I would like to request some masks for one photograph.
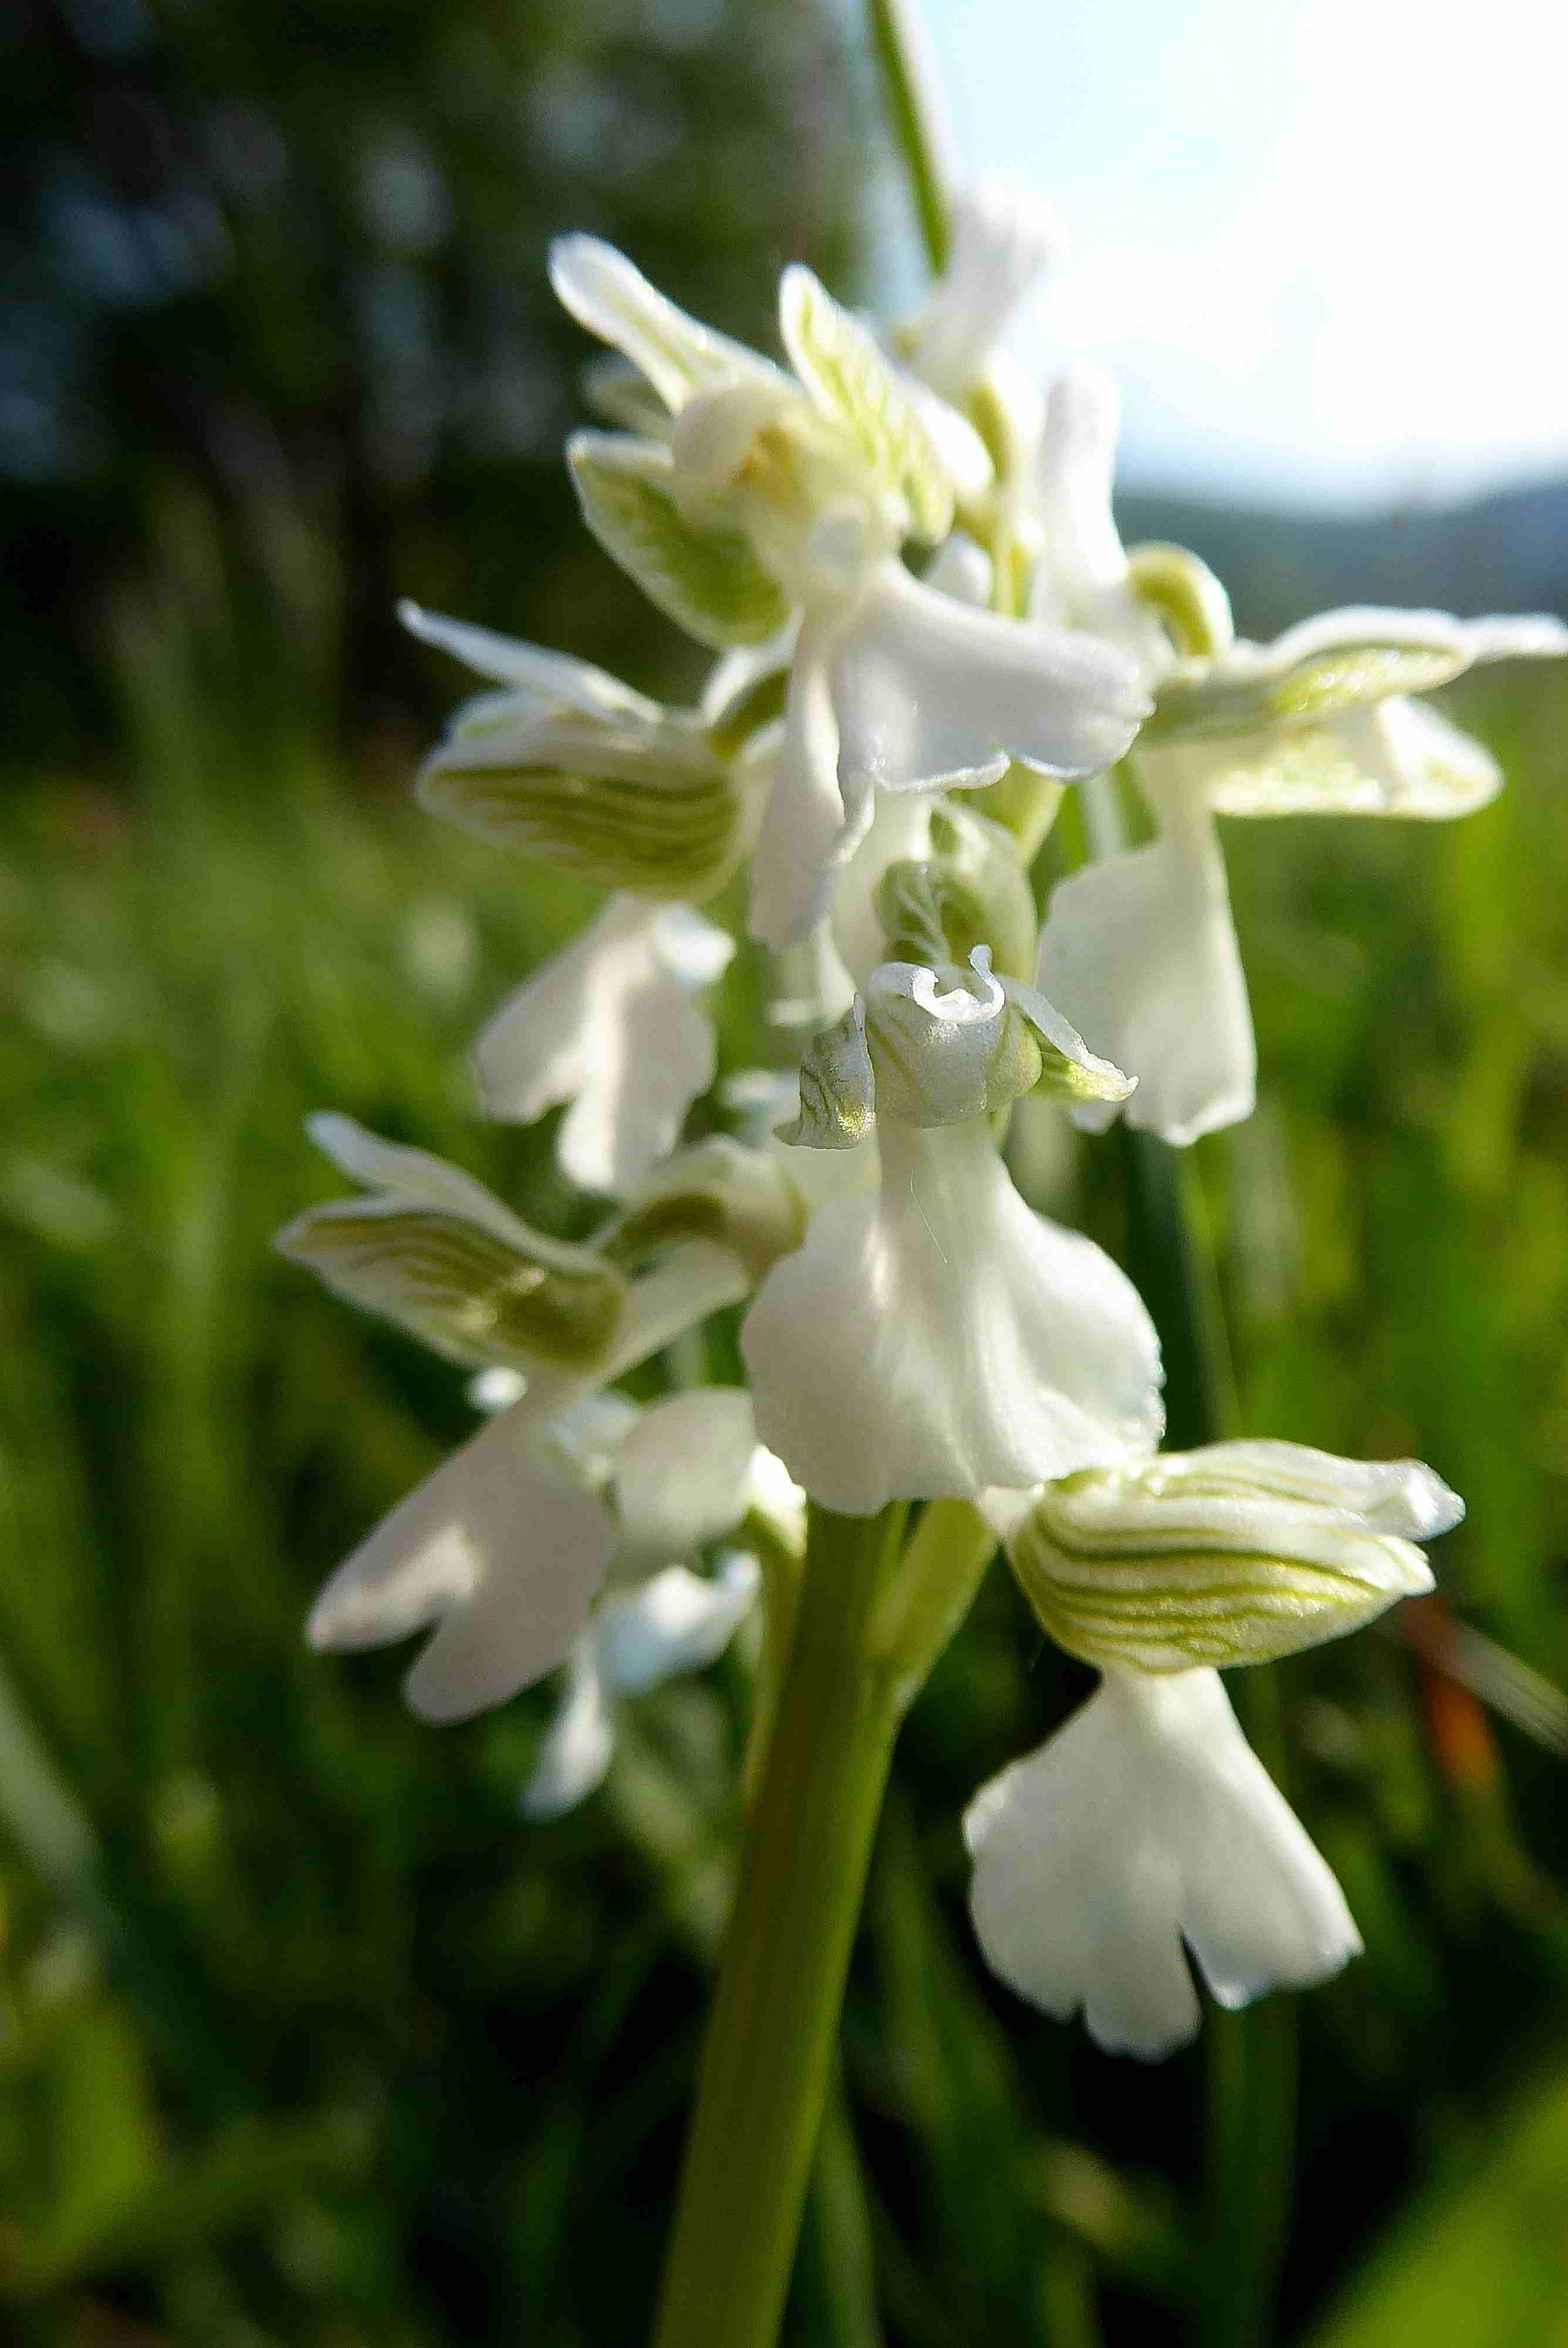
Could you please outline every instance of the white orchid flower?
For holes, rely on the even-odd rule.
[[[1501,787],[1501,772],[1486,749],[1409,695],[1445,683],[1478,663],[1568,652],[1568,625],[1548,615],[1462,621],[1440,613],[1357,608],[1320,614],[1264,646],[1232,640],[1224,596],[1193,560],[1162,549],[1145,567],[1124,551],[1111,511],[1116,414],[1114,388],[1095,372],[1081,368],[1054,388],[1049,408],[1041,492],[1044,609],[1069,626],[1097,630],[1135,661],[1157,705],[1132,765],[1156,830],[1151,844],[1092,863],[1056,887],[1041,937],[1039,984],[1141,1081],[1126,1106],[1085,1104],[1077,1121],[1101,1128],[1117,1114],[1179,1146],[1250,1115],[1255,1097],[1255,1042],[1214,817],[1305,813],[1450,818],[1480,807]],[[1181,629],[1183,594],[1200,613],[1206,648],[1182,657],[1156,616],[1162,611]]]
[[[781,738],[753,859],[753,932],[775,946],[803,936],[825,911],[834,870],[866,831],[876,790],[972,788],[999,779],[1012,758],[1057,778],[1091,773],[1122,754],[1148,707],[1133,671],[1115,649],[1090,637],[974,611],[911,575],[898,557],[907,538],[936,547],[954,522],[956,479],[943,450],[972,434],[948,411],[939,431],[868,332],[836,305],[807,270],[790,268],[781,285],[781,325],[793,376],[696,324],[654,291],[623,257],[589,237],[569,237],[555,249],[556,290],[577,319],[641,367],[672,418],[662,438],[581,433],[568,448],[588,524],[657,602],[699,639],[720,647],[770,639],[798,614]]]
[[[673,708],[651,700],[600,669],[559,653],[432,613],[405,600],[398,614],[410,632],[456,658],[497,688],[473,696],[456,712],[443,741],[421,770],[417,795],[426,808],[480,839],[574,871],[602,885],[660,900],[702,902],[723,884],[750,842],[760,793],[745,754],[727,755],[712,737],[723,707]],[[732,698],[743,681],[733,676],[726,689]]]
[[[559,1103],[568,1105],[557,1141],[561,1167],[580,1188],[624,1197],[673,1146],[691,1103],[712,1081],[715,1058],[712,1022],[700,998],[733,954],[731,937],[692,910],[731,873],[751,834],[757,794],[753,760],[717,750],[705,713],[669,709],[585,663],[405,603],[399,614],[411,632],[458,658],[497,687],[466,703],[420,776],[422,803],[477,836],[610,885],[616,892],[583,934],[510,995],[483,1029],[473,1056],[485,1112],[501,1121],[530,1122]]]
[[[737,1533],[752,1510],[768,1519],[779,1539],[798,1550],[804,1544],[804,1500],[775,1459],[757,1444],[751,1399],[742,1389],[692,1389],[641,1409],[630,1406],[627,1421],[594,1466],[612,1501],[620,1539],[604,1592],[568,1663],[567,1684],[521,1800],[527,1816],[557,1817],[584,1799],[600,1783],[613,1751],[616,1704],[714,1661],[752,1608],[761,1587],[761,1565],[744,1550],[728,1550],[711,1575],[696,1572],[686,1560],[704,1546]]]
[[[1336,1973],[1361,1947],[1337,1882],[1244,1738],[1214,1665],[1262,1661],[1338,1635],[1432,1581],[1417,1542],[1456,1523],[1463,1504],[1419,1462],[1358,1463],[1283,1442],[1248,1440],[1070,1478],[1037,1497],[998,1495],[992,1509],[1018,1577],[1047,1631],[1103,1673],[1101,1689],[1040,1751],[1006,1769],[977,1796],[965,1822],[975,1865],[971,1905],[979,1943],[994,1970],[1023,1996],[1061,2020],[1081,2009],[1090,2033],[1105,2050],[1157,2058],[1191,2038],[1201,2018],[1187,1952],[1220,2004],[1239,2007],[1276,1986],[1303,1986]]]
[[[990,1136],[988,1114],[1035,1086],[1071,1096],[1122,1089],[1127,1080],[1091,1054],[1033,989],[995,978],[983,948],[968,972],[884,964],[845,1019],[815,1045],[801,1071],[802,1117],[784,1138],[833,1149],[851,1147],[876,1128],[881,1159],[877,1192],[828,1203],[811,1219],[804,1244],[769,1273],[743,1325],[742,1342],[764,1438],[813,1496],[843,1513],[870,1514],[891,1498],[976,1494],[989,1485],[1018,1486],[1146,1449],[1162,1426],[1158,1340],[1131,1282],[1093,1243],[1030,1212],[1014,1189]]]
[[[945,268],[930,287],[918,312],[898,335],[910,366],[942,396],[957,406],[982,381],[1018,309],[1043,273],[1064,254],[1068,240],[1066,227],[1054,209],[1023,187],[987,180],[958,191],[949,203],[949,253]]]
[[[897,330],[892,340],[916,376],[938,396],[979,421],[995,458],[998,513],[1015,544],[1034,553],[1040,539],[1030,490],[1043,429],[1044,404],[1035,381],[1003,345],[1009,327],[1040,277],[1066,252],[1066,227],[1053,209],[1025,189],[987,180],[956,193],[949,205],[949,255],[916,316]]]
[[[673,1147],[690,1105],[713,1080],[715,1049],[712,1019],[700,998],[734,953],[732,938],[690,908],[623,894],[612,897],[584,932],[508,996],[482,1030],[472,1051],[483,1108],[494,1119],[528,1124],[558,1102],[569,1104],[556,1144],[562,1169],[582,1189],[624,1198]]]
[[[351,1648],[384,1643],[436,1626],[405,1684],[410,1706],[429,1720],[458,1720],[502,1701],[560,1664],[581,1640],[590,1606],[620,1545],[615,1518],[581,1472],[582,1406],[620,1375],[747,1291],[751,1277],[732,1250],[690,1241],[631,1281],[603,1256],[535,1234],[481,1185],[427,1153],[388,1144],[342,1117],[312,1119],[312,1135],[342,1169],[373,1186],[372,1194],[310,1209],[280,1235],[279,1247],[352,1301],[397,1322],[451,1356],[525,1375],[524,1391],[403,1500],[326,1582],[311,1613],[307,1632],[316,1647]],[[592,1420],[601,1443],[606,1414]]]
[[[728,1553],[710,1577],[679,1565],[666,1568],[638,1589],[604,1601],[568,1663],[568,1687],[541,1742],[519,1803],[526,1816],[540,1822],[563,1816],[590,1796],[603,1781],[615,1750],[615,1710],[620,1703],[715,1662],[754,1604],[761,1586],[761,1570],[754,1556],[738,1550]]]

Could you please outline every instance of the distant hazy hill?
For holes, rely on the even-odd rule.
[[[1554,610],[1568,615],[1568,479],[1488,497],[1461,507],[1409,510],[1375,517],[1329,518],[1208,504],[1173,497],[1133,493],[1120,501],[1120,517],[1128,541],[1173,539],[1200,553],[1228,585],[1243,633],[1264,635],[1315,611],[1353,602],[1438,606],[1467,616],[1492,611]]]

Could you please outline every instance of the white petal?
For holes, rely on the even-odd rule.
[[[473,1056],[487,1115],[507,1121],[529,1122],[559,1101],[571,1103],[557,1140],[561,1164],[581,1188],[622,1196],[674,1145],[690,1103],[711,1083],[715,1061],[712,1022],[693,996],[693,987],[719,958],[710,953],[694,963],[689,950],[690,932],[671,922],[671,909],[622,894],[612,898],[582,935],[508,997],[477,1038]],[[681,909],[688,924],[700,918]]]
[[[541,1471],[531,1454],[530,1434],[546,1403],[532,1394],[484,1426],[394,1509],[328,1581],[311,1612],[307,1634],[317,1648],[355,1648],[399,1639],[439,1618],[440,1628],[410,1674],[408,1700],[428,1718],[457,1718],[501,1701],[561,1663],[579,1635],[616,1543],[608,1512],[585,1491]]]
[[[936,591],[979,610],[990,609],[994,568],[989,555],[961,530],[954,530],[923,573],[925,584]]]
[[[1348,1458],[1294,1443],[1268,1438],[1248,1438],[1211,1445],[1181,1459],[1196,1471],[1240,1478],[1255,1489],[1333,1507],[1360,1520],[1373,1532],[1423,1542],[1452,1529],[1464,1518],[1464,1501],[1430,1468],[1418,1460],[1370,1461]]]
[[[709,673],[699,704],[701,717],[709,725],[717,725],[742,698],[766,677],[789,666],[798,626],[793,619],[774,638],[760,644],[733,646],[721,654]]]
[[[1251,1115],[1255,1095],[1255,1045],[1221,852],[1211,824],[1201,811],[1151,844],[1086,867],[1060,884],[1051,898],[1040,947],[1039,985],[1095,1050],[1138,1080],[1123,1111],[1129,1123],[1179,1145]],[[1118,1113],[1116,1104],[1075,1108],[1076,1120],[1096,1130]]]
[[[623,254],[600,239],[580,232],[558,239],[550,252],[550,280],[559,299],[579,324],[640,366],[671,412],[678,412],[693,391],[738,377],[760,376],[784,383],[782,372],[745,346],[698,323],[659,293]]]
[[[1150,706],[1135,669],[1121,652],[1091,637],[997,616],[942,593],[891,561],[879,567],[839,638],[833,659],[832,693],[840,735],[839,772],[846,791],[859,782],[891,788],[973,788],[997,780],[1013,757],[1047,775],[1070,778],[1102,770],[1124,754]]]
[[[753,1277],[732,1248],[704,1241],[693,1241],[671,1249],[662,1260],[634,1281],[608,1358],[596,1371],[596,1380],[605,1385],[671,1343],[677,1336],[748,1294]]]
[[[776,949],[801,941],[815,928],[825,911],[835,863],[851,855],[874,810],[865,792],[851,809],[839,782],[839,736],[830,688],[829,662],[834,632],[809,620],[803,628],[789,678],[784,729],[753,858],[749,925],[752,935]]]
[[[938,793],[904,791],[876,793],[871,826],[834,886],[831,919],[833,937],[843,964],[856,984],[863,984],[886,956],[886,944],[875,901],[876,891],[890,864],[905,860],[924,860],[931,854],[930,822],[933,808],[940,803]]]
[[[625,1548],[650,1563],[683,1560],[704,1544],[733,1529],[745,1511],[756,1435],[751,1399],[743,1388],[700,1388],[671,1395],[645,1408],[618,1447],[613,1471],[615,1499]]]
[[[666,971],[688,988],[695,991],[715,981],[728,966],[735,953],[735,942],[727,932],[687,905],[679,902],[663,907],[654,932],[654,946]]]
[[[1557,614],[1539,613],[1520,615],[1490,615],[1463,623],[1466,648],[1471,661],[1478,664],[1513,658],[1558,657],[1568,654],[1568,623]]]
[[[538,1747],[534,1768],[520,1797],[520,1808],[531,1820],[547,1821],[566,1814],[594,1792],[602,1781],[613,1753],[613,1725],[599,1666],[595,1634],[590,1632],[579,1644],[569,1662],[569,1682],[557,1712]]]
[[[1350,605],[1312,615],[1284,632],[1269,644],[1255,645],[1240,641],[1225,657],[1226,665],[1239,669],[1249,664],[1265,672],[1285,675],[1299,664],[1327,653],[1365,645],[1389,646],[1432,653],[1456,674],[1467,664],[1465,635],[1468,623],[1439,610]]]
[[[1503,779],[1501,769],[1486,747],[1426,705],[1400,695],[1351,709],[1314,726],[1250,734],[1182,748],[1193,772],[1202,772],[1207,801],[1215,811],[1230,816],[1351,815],[1441,820],[1472,812],[1496,797]]]
[[[1112,1464],[1152,1446],[1162,1427],[1157,1338],[1134,1289],[1102,1250],[1031,1213],[1014,1190],[983,1120],[919,1131],[889,1120],[881,1135],[882,1184],[876,1200],[841,1200],[813,1218],[804,1246],[771,1272],[742,1331],[762,1438],[816,1498],[843,1513],[870,1514],[890,1498],[974,1495],[988,1485],[1020,1488],[1092,1465]]]
[[[1112,379],[1095,367],[1078,366],[1054,384],[1048,402],[1042,459],[1042,511],[1045,566],[1056,608],[1070,626],[1088,629],[1121,646],[1146,678],[1153,679],[1171,664],[1172,654],[1157,622],[1131,586],[1128,561],[1113,516],[1112,502],[1120,402]]]
[[[531,1249],[535,1237],[486,1186],[435,1154],[385,1140],[342,1113],[322,1110],[305,1117],[305,1129],[311,1140],[343,1171],[390,1200],[432,1209],[475,1223],[511,1245]]]
[[[762,1574],[755,1558],[735,1550],[711,1579],[677,1565],[659,1572],[636,1591],[609,1600],[600,1610],[597,1630],[600,1663],[606,1686],[619,1695],[635,1695],[680,1674],[702,1669],[722,1653],[758,1595]]]
[[[841,1019],[854,1002],[856,987],[838,950],[833,921],[825,915],[797,942],[774,951],[769,957],[766,1019],[772,1028],[814,1034]],[[794,1114],[799,1107],[794,1072],[777,1075],[778,1113],[771,1117],[764,1132]]]
[[[1020,302],[1045,268],[1065,250],[1066,233],[1057,211],[1025,190],[989,180],[959,191],[950,204],[950,258],[909,332],[910,364],[948,398],[960,399],[975,386]]]
[[[1503,782],[1502,771],[1488,749],[1423,703],[1397,695],[1368,709],[1346,713],[1328,728],[1346,751],[1366,794],[1368,785],[1377,795],[1378,805],[1364,811],[1444,819],[1474,811],[1496,796]]]
[[[535,1452],[543,1464],[570,1481],[599,1493],[609,1483],[621,1445],[639,1419],[641,1406],[623,1393],[611,1391],[584,1393],[552,1415],[535,1437]]]
[[[568,709],[604,719],[657,725],[663,714],[660,705],[631,689],[612,675],[574,657],[426,610],[406,598],[396,606],[400,623],[423,641],[445,650],[477,674],[515,690],[490,699],[515,705],[519,712]]]
[[[1185,1939],[1220,2003],[1238,2006],[1278,1985],[1300,1986],[1327,1978],[1359,1952],[1360,1942],[1335,1879],[1245,1742],[1217,1674],[1203,1670],[1159,1679],[1116,1673],[1047,1746],[982,1788],[965,1822],[975,1867],[971,1911],[987,1961],[1021,1994],[1062,2020],[1081,2006],[1090,2034],[1107,2050],[1158,2058],[1194,2034],[1200,2012],[1182,1945]]]

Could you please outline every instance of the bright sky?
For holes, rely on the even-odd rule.
[[[1023,180],[1055,201],[1073,232],[1072,252],[1015,337],[1020,355],[1043,362],[1070,349],[1093,353],[1123,382],[1127,473],[1140,482],[1336,507],[1443,499],[1568,470],[1568,12],[1548,0],[922,0],[946,98],[956,167]]]

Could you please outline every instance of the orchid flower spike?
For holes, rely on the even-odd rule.
[[[962,419],[911,383],[804,267],[784,272],[780,314],[789,373],[685,317],[608,245],[579,235],[562,240],[551,257],[555,288],[574,317],[638,366],[669,415],[661,435],[578,434],[567,451],[589,526],[653,600],[699,640],[721,648],[763,642],[794,625],[783,726],[753,857],[753,933],[774,946],[802,937],[826,910],[834,872],[865,833],[876,789],[975,788],[999,779],[1011,758],[1064,779],[1099,770],[1122,754],[1149,707],[1136,674],[1118,650],[1090,636],[973,610],[914,577],[898,558],[906,540],[936,548],[951,530],[963,476],[988,474],[989,459]]]
[[[680,1236],[653,1267],[629,1278],[606,1251],[566,1246],[532,1231],[479,1183],[432,1155],[384,1141],[345,1117],[323,1114],[309,1121],[313,1138],[341,1169],[370,1186],[370,1194],[310,1208],[279,1236],[279,1248],[350,1301],[393,1321],[454,1359],[523,1375],[523,1391],[402,1501],[327,1581],[309,1617],[309,1638],[319,1648],[376,1646],[436,1625],[405,1686],[410,1706],[428,1720],[456,1720],[501,1702],[563,1663],[583,1638],[590,1609],[622,1541],[615,1519],[571,1449],[572,1417],[622,1374],[749,1290],[755,1276],[735,1245]],[[681,1197],[690,1216],[702,1184],[695,1175]],[[720,1202],[710,1228],[726,1231]]]
[[[1032,1088],[1070,1098],[1124,1092],[1128,1080],[1093,1055],[1031,985],[994,976],[983,945],[965,969],[886,963],[870,979],[845,1018],[816,1041],[801,1069],[801,1116],[783,1138],[815,1148],[850,1149],[876,1130],[881,1156],[878,1190],[826,1204],[810,1220],[803,1246],[769,1272],[741,1336],[763,1437],[812,1496],[841,1513],[870,1514],[893,1498],[975,1495],[989,1485],[1020,1487],[1077,1467],[1120,1461],[1156,1441],[1162,1422],[1158,1340],[1132,1283],[1093,1243],[1030,1212],[1014,1189],[991,1137],[989,1115]]]
[[[991,1967],[1023,1996],[1061,2020],[1081,2009],[1091,2035],[1106,2050],[1157,2058],[1193,2037],[1200,2017],[1187,1952],[1220,2004],[1239,2007],[1276,1986],[1303,1986],[1335,1974],[1361,1947],[1337,1882],[1244,1738],[1215,1667],[1265,1661],[1344,1633],[1432,1581],[1418,1546],[1458,1522],[1463,1504],[1419,1462],[1358,1463],[1280,1441],[1239,1441],[1068,1478],[1037,1496],[997,1496],[992,1506],[1018,1580],[1047,1632],[1103,1673],[1100,1690],[1044,1746],[985,1786],[970,1807],[965,1829],[975,1864],[971,1902],[977,1933]]]
[[[1116,406],[1110,384],[1082,369],[1054,389],[1048,416],[1041,495],[1046,610],[1070,626],[1096,629],[1135,661],[1156,705],[1132,762],[1156,832],[1151,844],[1089,865],[1057,886],[1040,941],[1039,983],[1142,1081],[1126,1106],[1090,1104],[1074,1112],[1080,1124],[1100,1129],[1117,1114],[1179,1146],[1251,1114],[1255,1094],[1255,1043],[1214,815],[1350,814],[1441,819],[1467,813],[1495,795],[1501,774],[1485,748],[1413,698],[1481,662],[1568,653],[1568,625],[1548,615],[1462,621],[1440,613],[1348,608],[1300,623],[1267,647],[1235,641],[1224,592],[1194,558],[1175,548],[1123,549],[1111,510]]]

